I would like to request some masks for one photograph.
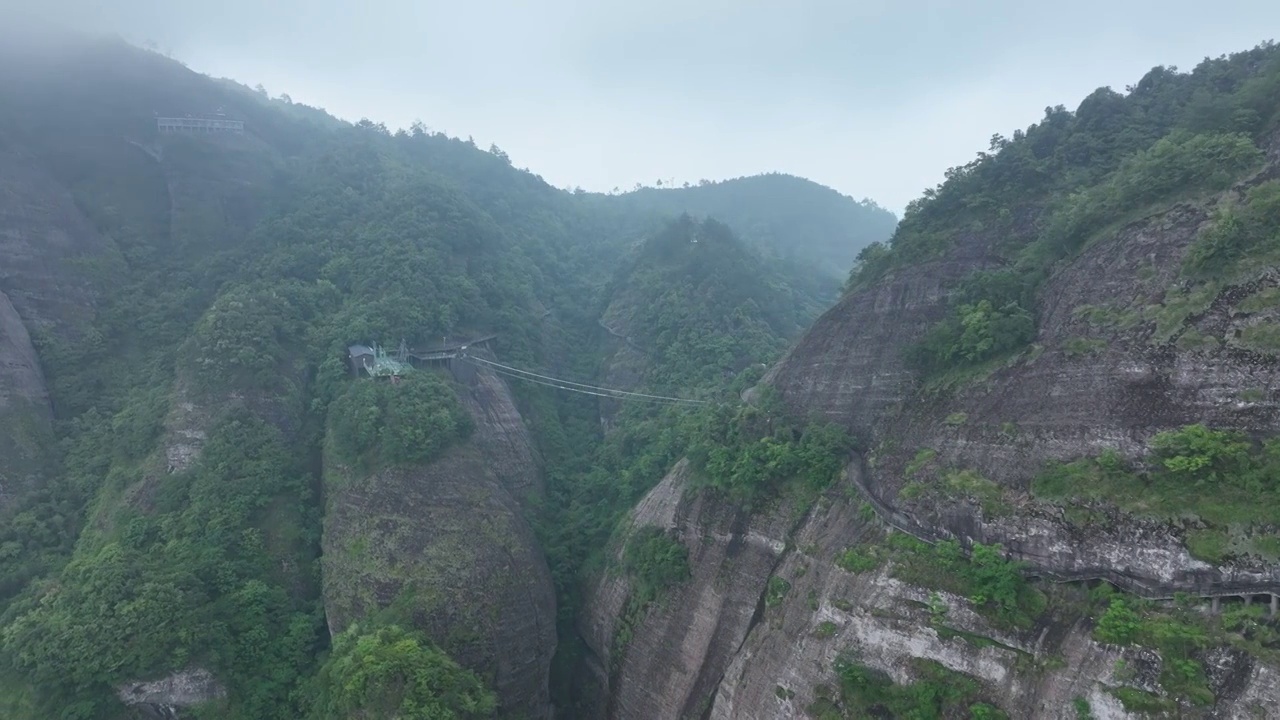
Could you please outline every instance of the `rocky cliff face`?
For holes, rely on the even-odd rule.
[[[37,483],[45,465],[47,446],[52,437],[52,412],[39,362],[23,322],[5,294],[0,291],[0,427],[6,428],[0,435],[0,514],[4,511],[9,502]]]
[[[1112,449],[1133,460],[1146,454],[1155,433],[1194,423],[1241,429],[1266,437],[1280,429],[1280,408],[1275,393],[1280,376],[1273,352],[1242,348],[1236,340],[1248,326],[1275,321],[1273,308],[1244,310],[1242,301],[1279,283],[1274,268],[1265,267],[1220,289],[1200,308],[1185,311],[1179,271],[1191,242],[1210,219],[1212,207],[1277,172],[1272,145],[1272,164],[1241,187],[1207,200],[1182,203],[1133,222],[1093,243],[1051,277],[1040,295],[1039,337],[1031,350],[952,393],[920,392],[903,366],[902,351],[948,310],[948,288],[975,269],[986,267],[982,238],[965,238],[946,261],[907,269],[871,288],[849,295],[827,313],[767,377],[796,412],[820,414],[877,443],[868,479],[870,490],[890,500],[908,481],[905,470],[921,449],[935,453],[931,468],[971,469],[1001,486],[1008,501],[1024,500],[1032,478],[1050,461],[1068,461]],[[918,502],[912,511],[946,534],[1025,548],[1028,558],[1070,571],[1090,562],[1108,566],[1107,556],[1155,582],[1200,576],[1210,569],[1186,554],[1177,530],[1132,520],[1115,527],[1116,536],[1140,545],[1120,551],[1108,540],[1075,536],[1061,519],[1024,505],[1019,518],[1008,522],[983,517],[976,506],[940,507]],[[1275,568],[1251,567],[1248,572],[1274,576]],[[1088,551],[1099,543],[1113,550]]]
[[[209,671],[203,668],[196,667],[177,672],[157,680],[125,684],[117,688],[117,694],[121,701],[135,709],[139,716],[148,720],[177,720],[181,715],[183,709],[216,701],[226,696],[226,690]]]
[[[530,437],[503,381],[492,373],[480,372],[471,386],[459,389],[460,397],[476,424],[470,439],[424,467],[381,470],[365,478],[327,458],[325,467],[327,494],[323,539],[324,600],[330,631],[337,634],[354,621],[398,602],[415,623],[458,662],[482,675],[496,691],[504,718],[548,718],[551,712],[547,677],[556,645],[554,591],[549,571],[526,519],[522,499],[539,496],[543,482]]]
[[[618,639],[632,587],[626,577],[609,572],[596,585],[580,630],[593,652],[592,669],[608,692],[608,708],[600,708],[602,718],[672,718],[699,717],[704,713],[726,667],[751,628],[766,581],[783,552],[788,528],[793,524],[785,510],[752,517],[703,495],[685,494],[689,469],[682,461],[638,506],[632,516],[633,528],[656,527],[673,532],[690,550],[691,579],[662,599],[627,632],[634,638],[623,647]]]
[[[1039,294],[1038,336],[1029,351],[946,392],[920,388],[903,363],[903,350],[950,311],[952,292],[966,275],[1001,265],[991,248],[1008,239],[971,232],[939,260],[898,270],[873,286],[848,294],[818,322],[765,377],[795,414],[834,420],[876,449],[849,465],[845,488],[924,536],[1003,544],[1014,556],[1061,575],[1117,572],[1145,586],[1194,587],[1216,582],[1276,582],[1280,567],[1255,557],[1216,567],[1188,553],[1184,524],[1141,519],[1113,511],[1100,526],[1083,527],[1029,497],[1030,481],[1050,461],[1067,461],[1113,449],[1132,460],[1147,454],[1154,434],[1198,422],[1273,437],[1280,428],[1276,351],[1240,341],[1249,328],[1277,322],[1275,303],[1259,302],[1280,285],[1275,267],[1261,266],[1192,302],[1180,270],[1189,247],[1219,204],[1277,173],[1277,142],[1270,143],[1267,168],[1227,194],[1168,206],[1099,237],[1052,275]],[[878,528],[844,495],[819,506],[794,530],[759,516],[718,523],[733,510],[697,494],[682,500],[678,480],[668,478],[633,514],[634,523],[677,528],[695,559],[693,579],[643,618],[620,661],[610,655],[608,640],[622,610],[626,582],[607,576],[599,582],[584,633],[596,648],[611,692],[607,717],[680,717],[767,718],[803,717],[823,686],[833,684],[835,657],[846,651],[901,683],[913,679],[912,658],[927,658],[977,679],[989,699],[1014,717],[1075,718],[1072,699],[1086,698],[1095,717],[1132,717],[1107,689],[1126,684],[1156,693],[1161,661],[1154,652],[1100,645],[1091,639],[1091,622],[1078,616],[1049,617],[1029,633],[1002,632],[975,613],[965,599],[940,594],[963,632],[995,641],[975,646],[941,636],[928,622],[929,591],[878,572],[851,575],[832,561],[840,551]],[[1200,711],[1202,717],[1265,717],[1280,701],[1280,670],[1243,652],[1221,647],[1202,659],[1217,704]],[[932,452],[920,478],[948,469],[970,470],[989,480],[1008,510],[990,513],[977,499],[898,496],[909,480],[907,468],[923,449]],[[776,547],[756,562],[719,564],[725,547]],[[743,641],[698,644],[696,653],[682,646],[725,624]],[[771,573],[790,582],[787,598],[771,608],[763,602]],[[710,607],[695,600],[713,593],[726,572],[734,573],[734,588]],[[1117,659],[1136,669],[1136,676],[1116,677]],[[1013,234],[1032,237],[1032,217]],[[752,620],[740,607],[762,607]]]
[[[1085,698],[1095,718],[1134,718],[1107,689],[1128,686],[1158,692],[1159,660],[1148,650],[1101,645],[1091,639],[1091,624],[1081,619],[1054,615],[1024,633],[1001,630],[973,610],[967,599],[945,592],[936,593],[895,579],[884,569],[854,575],[831,562],[844,548],[877,535],[881,531],[858,512],[858,502],[840,496],[825,508],[819,507],[789,539],[799,550],[788,553],[773,572],[792,584],[785,600],[765,612],[734,656],[719,686],[709,715],[712,720],[751,720],[808,716],[806,711],[833,682],[833,669],[839,654],[852,654],[858,662],[884,672],[901,685],[917,679],[914,667],[919,658],[934,661],[978,680],[987,699],[1014,718],[1077,719],[1074,699]],[[1280,689],[1280,671],[1241,652],[1223,651],[1215,656],[1211,684],[1219,702],[1210,717],[1265,717]],[[948,632],[941,632],[931,618],[930,604],[944,603]]]
[[[959,281],[974,271],[996,267],[1000,261],[989,249],[999,238],[988,234],[972,233],[952,249],[945,258],[900,269],[874,287],[844,296],[836,306],[824,313],[776,365],[767,372],[761,383],[777,388],[790,409],[800,416],[815,415],[844,426],[863,438],[870,436],[883,416],[904,401],[914,382],[903,361],[902,350],[920,337],[930,325],[943,317],[950,309],[948,298]]]
[[[75,261],[95,258],[106,252],[106,244],[78,211],[67,192],[31,159],[20,153],[0,135],[0,269],[0,424],[6,431],[0,434],[0,510],[23,490],[37,485],[49,459],[45,453],[52,438],[52,406],[46,381],[33,341],[33,334],[66,343],[77,342],[93,315],[93,290],[76,269]]]
[[[8,145],[4,137],[0,136],[0,257],[5,258],[0,270],[0,287],[26,322],[29,330],[53,328],[69,333],[80,328],[92,318],[94,293],[82,274],[76,271],[77,263],[101,257],[109,246],[79,211],[67,190],[42,168],[41,164]]]
[[[837,685],[836,658],[847,655],[903,684],[917,680],[921,658],[976,679],[984,698],[1016,718],[1077,719],[1076,698],[1085,699],[1095,718],[1143,718],[1126,710],[1110,690],[1123,687],[1159,692],[1160,657],[1149,650],[1102,645],[1091,638],[1092,622],[1076,614],[1051,613],[1027,631],[1012,631],[995,626],[962,596],[929,590],[894,578],[890,566],[864,573],[847,572],[834,561],[848,547],[883,537],[884,527],[844,492],[834,492],[795,523],[785,511],[750,517],[687,488],[687,471],[681,464],[637,507],[632,517],[635,528],[650,526],[673,530],[690,551],[691,578],[660,601],[635,625],[633,639],[621,650],[614,645],[629,590],[627,579],[608,575],[597,583],[581,630],[595,652],[595,672],[608,693],[596,716],[611,718],[709,718],[713,720],[753,720],[812,717],[811,708]],[[1280,670],[1239,651],[1220,649],[1212,653],[1209,677],[1217,702],[1203,718],[1266,717],[1280,693]],[[1057,603],[1068,607],[1084,590],[1066,586],[1051,590]],[[946,631],[932,619],[938,602],[946,606]],[[856,464],[849,466],[845,482],[855,483]]]

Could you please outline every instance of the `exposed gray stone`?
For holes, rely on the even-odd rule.
[[[52,437],[52,411],[39,361],[24,324],[5,294],[0,291],[0,429],[0,491],[0,514],[25,491],[38,485],[46,469],[47,453]]]
[[[391,604],[404,590],[412,590],[411,621],[460,663],[476,672],[497,691],[502,717],[538,719],[550,717],[549,672],[556,645],[556,609],[554,589],[546,561],[524,516],[522,500],[538,498],[543,482],[530,437],[503,380],[489,371],[480,371],[472,386],[460,389],[459,396],[475,422],[473,437],[422,467],[382,470],[367,477],[326,457],[327,498],[322,544],[323,590],[329,630],[335,634],[364,617]]]
[[[793,412],[834,420],[876,448],[865,470],[855,461],[845,482],[873,493],[876,509],[932,536],[1002,544],[1022,559],[1063,575],[1100,570],[1127,574],[1144,583],[1196,587],[1208,582],[1280,582],[1280,566],[1252,559],[1215,567],[1188,554],[1181,524],[1140,519],[1100,506],[1108,522],[1081,530],[1029,496],[1030,482],[1047,462],[1073,460],[1111,449],[1136,462],[1145,456],[1155,433],[1197,422],[1273,437],[1280,428],[1280,363],[1273,355],[1237,349],[1234,332],[1253,323],[1280,322],[1271,312],[1240,312],[1238,302],[1259,288],[1280,286],[1280,268],[1260,268],[1226,288],[1208,305],[1158,337],[1153,308],[1177,282],[1183,255],[1210,215],[1210,201],[1173,206],[1098,239],[1050,277],[1039,295],[1039,333],[1035,349],[952,393],[924,394],[903,364],[903,351],[950,310],[952,288],[975,270],[1000,266],[991,248],[1035,237],[1034,210],[1016,213],[1011,238],[979,233],[961,235],[945,258],[901,269],[873,285],[849,294],[827,312],[765,377]],[[937,634],[920,604],[931,594],[880,571],[854,576],[833,565],[834,556],[871,529],[854,501],[842,495],[809,514],[794,533],[696,495],[680,501],[678,469],[633,514],[634,522],[677,528],[688,543],[695,577],[666,604],[644,618],[620,663],[610,665],[607,647],[628,590],[625,579],[605,577],[596,585],[583,633],[597,650],[611,690],[607,718],[699,716],[705,686],[715,686],[712,720],[804,717],[818,684],[833,682],[832,661],[845,649],[899,681],[910,681],[910,658],[928,658],[975,677],[1011,717],[1074,719],[1073,698],[1086,697],[1096,718],[1130,718],[1109,690],[1123,683],[1156,691],[1161,658],[1150,650],[1105,647],[1093,641],[1088,620],[1049,623],[1031,634],[999,631],[970,609],[965,599],[942,594],[952,626],[998,643],[981,649]],[[1280,671],[1236,649],[1218,648],[1202,658],[1217,703],[1207,709],[1183,709],[1188,718],[1267,717],[1280,703]],[[937,452],[933,467],[972,469],[1001,486],[1011,513],[991,518],[973,501],[899,499],[907,465],[923,447]],[[733,564],[733,597],[700,603],[715,588],[723,545],[745,544],[752,533],[772,539],[755,547],[788,547],[741,571]],[[775,572],[793,583],[787,600],[750,620],[720,610],[760,601],[768,577]],[[741,645],[705,642],[707,622],[751,628]],[[1116,678],[1115,661],[1121,658],[1138,671],[1134,678]],[[1091,319],[1085,306],[1112,308],[1110,323]],[[1264,177],[1276,176],[1279,142],[1273,141]],[[734,517],[724,530],[703,518]],[[823,639],[815,630],[834,623],[835,635]],[[1028,670],[1048,657],[1059,661]]]
[[[594,670],[609,692],[610,706],[598,708],[600,717],[637,719],[699,717],[709,701],[730,659],[747,634],[765,586],[784,547],[784,539],[791,520],[786,510],[751,517],[714,500],[708,493],[686,493],[689,466],[683,461],[647,496],[632,514],[633,527],[654,526],[673,531],[688,548],[692,579],[672,589],[636,623],[631,642],[621,649],[614,644],[631,589],[628,579],[611,573],[598,580],[581,623],[581,632],[593,652]]]
[[[158,720],[175,720],[181,717],[182,709],[221,699],[226,696],[226,689],[208,669],[196,667],[186,669],[157,680],[126,683],[117,687],[118,698],[125,704],[135,708],[146,717]]]

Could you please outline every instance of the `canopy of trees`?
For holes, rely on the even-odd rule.
[[[58,458],[50,483],[22,499],[0,528],[0,696],[30,717],[110,719],[127,716],[114,687],[193,666],[208,668],[228,690],[226,699],[191,711],[197,718],[486,717],[495,712],[492,694],[412,628],[376,619],[328,642],[319,591],[321,503],[316,462],[324,444],[349,463],[427,463],[467,437],[472,424],[449,380],[424,370],[395,385],[350,378],[345,347],[355,342],[427,344],[445,336],[497,333],[495,352],[507,362],[589,380],[600,370],[602,311],[619,295],[636,310],[632,320],[654,358],[641,386],[711,399],[733,398],[836,293],[806,265],[759,256],[764,237],[800,248],[836,226],[842,239],[887,235],[888,214],[801,182],[789,191],[792,204],[822,196],[815,210],[788,216],[742,183],[717,188],[716,221],[673,220],[680,210],[556,190],[505,156],[418,126],[394,134],[374,122],[341,123],[312,108],[195,74],[164,58],[114,42],[89,43],[0,65],[0,137],[66,189],[106,249],[63,269],[59,281],[91,287],[96,300],[75,334],[54,327],[35,335],[57,412]],[[548,496],[534,519],[560,589],[564,656],[556,675],[572,676],[578,581],[605,544],[617,520],[685,451],[687,412],[664,406],[627,406],[605,436],[595,399],[517,384],[521,410],[532,426],[546,464]],[[156,137],[153,111],[184,112],[219,107],[247,124],[244,136]],[[656,546],[641,567],[675,567],[677,558]],[[193,463],[174,460],[197,430],[202,434]]]

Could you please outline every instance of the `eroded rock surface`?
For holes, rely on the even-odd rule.
[[[48,445],[52,438],[52,411],[39,361],[24,324],[6,295],[0,291],[0,429],[0,502],[0,513],[26,490],[36,485],[46,469]]]
[[[474,385],[460,390],[460,397],[476,424],[471,438],[425,466],[382,470],[364,478],[326,458],[327,499],[323,538],[324,600],[331,634],[401,598],[408,598],[412,621],[461,664],[478,672],[497,692],[503,717],[546,718],[551,712],[548,681],[551,659],[556,647],[554,588],[546,562],[526,521],[520,498],[539,494],[542,481],[530,439],[503,380],[488,372],[480,372]]]
[[[1024,632],[1003,631],[972,610],[967,599],[894,580],[889,567],[857,575],[841,569],[832,561],[846,546],[879,534],[878,525],[859,516],[857,502],[841,498],[813,513],[791,538],[794,548],[780,563],[776,573],[793,585],[783,603],[765,611],[725,673],[711,708],[711,720],[755,720],[805,717],[820,685],[836,686],[834,666],[837,655],[850,654],[862,664],[881,670],[899,683],[913,682],[912,659],[925,658],[978,679],[986,695],[1012,718],[1075,720],[1074,698],[1086,698],[1095,718],[1132,718],[1108,690],[1122,685],[1157,692],[1160,661],[1150,650],[1102,645],[1091,639],[1092,624],[1085,620],[1053,617]],[[1219,701],[1206,717],[1267,717],[1249,713],[1274,707],[1276,670],[1238,651],[1216,655],[1210,681]],[[943,637],[931,617],[929,603],[939,600],[946,605],[946,626],[986,641],[978,645],[960,636]],[[1127,671],[1120,677],[1117,660]]]
[[[145,718],[157,720],[175,720],[180,717],[182,709],[222,699],[226,696],[226,690],[207,669],[196,667],[177,672],[157,680],[131,683],[117,687],[117,693],[122,702],[138,710]]]
[[[94,293],[84,275],[75,266],[75,261],[98,258],[107,251],[108,244],[77,208],[69,192],[44,170],[39,163],[8,146],[0,135],[0,259],[0,292],[6,293],[13,305],[28,324],[28,329],[51,328],[69,338],[75,338],[80,328],[92,318]]]
[[[609,692],[609,706],[598,710],[609,718],[670,718],[701,717],[731,657],[746,637],[759,608],[765,586],[785,548],[785,538],[794,521],[788,507],[753,517],[716,501],[707,493],[686,493],[689,476],[688,464],[682,462],[647,496],[632,514],[633,528],[656,527],[671,531],[688,548],[692,579],[673,589],[637,621],[628,634],[633,638],[623,647],[617,640],[631,588],[627,577],[611,573],[598,581],[580,629],[594,653],[594,670]]]
[[[731,517],[733,509],[697,495],[679,499],[668,477],[633,514],[634,522],[677,528],[688,544],[695,577],[640,621],[621,661],[610,662],[608,642],[625,607],[626,579],[607,576],[598,582],[584,632],[603,659],[600,672],[609,679],[609,718],[701,716],[704,672],[716,677],[711,719],[804,717],[819,685],[834,683],[833,659],[846,650],[900,682],[911,681],[911,658],[926,658],[977,678],[990,698],[1012,717],[1075,718],[1074,697],[1087,698],[1095,718],[1133,718],[1109,690],[1121,684],[1158,692],[1161,660],[1154,651],[1098,645],[1088,619],[1051,614],[1031,633],[1001,632],[972,610],[965,599],[941,595],[958,630],[994,641],[981,647],[937,634],[924,607],[931,591],[896,580],[887,569],[855,576],[834,565],[835,555],[875,528],[858,505],[869,497],[879,514],[926,537],[999,544],[1042,570],[1068,577],[1122,574],[1139,587],[1167,592],[1236,583],[1270,589],[1280,582],[1280,565],[1251,557],[1214,567],[1187,552],[1185,523],[1141,519],[1101,505],[1090,511],[1105,521],[1081,527],[1029,496],[1031,481],[1050,461],[1069,461],[1110,449],[1133,461],[1147,455],[1154,434],[1197,422],[1272,437],[1280,430],[1280,364],[1276,351],[1247,347],[1239,338],[1251,326],[1280,322],[1276,305],[1242,300],[1280,287],[1280,271],[1266,266],[1229,282],[1204,304],[1186,303],[1180,272],[1184,255],[1219,201],[1280,172],[1274,139],[1262,174],[1219,197],[1173,205],[1100,236],[1053,274],[1041,288],[1037,306],[1039,334],[1029,351],[949,392],[924,391],[904,365],[904,350],[951,310],[954,290],[969,273],[1002,265],[992,248],[1035,238],[1035,214],[1014,218],[1012,238],[962,232],[941,259],[896,270],[876,284],[852,292],[826,313],[764,378],[797,416],[819,416],[839,423],[875,450],[854,460],[832,503],[810,512],[798,529],[770,534],[780,549],[770,559],[792,586],[785,601],[758,614],[740,648],[703,643],[701,654],[663,650],[725,614],[699,608],[697,599],[712,592],[718,579],[695,559],[715,554],[730,535],[742,541],[763,518],[738,517],[730,532],[701,518]],[[1236,648],[1208,650],[1200,659],[1217,700],[1195,717],[1268,717],[1280,703],[1277,669]],[[947,470],[969,470],[995,483],[1005,510],[985,510],[977,498],[898,495],[909,481],[932,482]],[[771,569],[742,576],[724,607],[760,602]],[[909,479],[905,470],[922,449],[932,458]],[[1138,672],[1121,680],[1114,672],[1118,658]],[[653,515],[655,505],[679,510]]]

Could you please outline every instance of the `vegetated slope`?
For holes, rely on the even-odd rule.
[[[1274,314],[1280,150],[1280,49],[1271,45],[1203,63],[1187,74],[1157,67],[1124,95],[1099,89],[1074,112],[1052,107],[1043,122],[1003,140],[910,207],[890,244],[864,250],[845,297],[819,320],[761,382],[794,414],[832,419],[859,438],[864,450],[851,456],[839,491],[797,511],[795,524],[688,490],[700,475],[678,467],[632,514],[635,528],[656,527],[684,547],[689,566],[634,627],[625,662],[609,676],[612,718],[707,710],[713,718],[931,713],[975,717],[1265,716],[1279,701],[1280,664],[1265,607],[1224,604],[1223,614],[1202,613],[1207,593],[1273,593],[1280,578],[1273,518],[1277,421]],[[588,611],[600,647],[622,612],[606,579]],[[654,649],[679,628],[686,639],[671,656],[634,658]],[[1110,581],[1092,585],[1027,581],[1024,570],[1046,579]]]
[[[0,471],[32,489],[14,496],[0,554],[0,714],[13,717],[351,717],[363,713],[452,712],[461,717],[547,713],[547,668],[557,644],[551,615],[571,629],[581,563],[603,542],[616,519],[683,451],[674,409],[628,417],[606,438],[595,399],[507,383],[492,373],[422,374],[395,387],[350,379],[344,353],[352,342],[423,345],[441,338],[496,333],[491,359],[593,379],[608,336],[599,326],[611,265],[662,219],[599,210],[510,166],[504,155],[419,129],[393,135],[373,123],[341,124],[320,113],[190,72],[167,59],[113,41],[47,38],[0,45],[0,158],[20,181],[1,197],[0,288],[17,312],[5,316],[4,353],[20,360],[2,379],[5,419],[24,413],[33,421]],[[707,398],[738,389],[719,372],[770,359],[818,301],[738,246],[723,228],[706,223],[751,293],[690,296],[711,346],[690,345],[680,371],[716,373],[660,380]],[[158,136],[155,114],[204,115],[218,110],[247,124],[244,135]],[[679,346],[668,317],[649,323],[659,353]],[[25,413],[14,400],[39,401],[47,391],[53,416]],[[676,271],[661,281],[680,291],[686,278]],[[746,343],[733,334],[754,327]]]
[[[623,262],[605,292],[609,302],[601,318],[601,326],[618,341],[618,349],[603,376],[616,386],[629,384],[628,374],[640,378],[649,386],[674,391],[717,384],[752,365],[777,357],[785,348],[785,341],[794,337],[827,307],[825,294],[815,295],[793,286],[787,273],[774,267],[741,244],[728,227],[713,220],[697,222],[685,214],[640,244]]]
[[[90,322],[94,343],[75,343],[51,333],[39,345],[63,428],[65,481],[19,509],[30,521],[5,528],[21,551],[6,554],[5,664],[15,669],[6,710],[33,716],[112,717],[126,712],[115,695],[146,711],[167,713],[202,702],[224,717],[337,717],[389,699],[377,691],[351,698],[339,668],[323,675],[343,684],[293,693],[316,669],[324,646],[319,580],[320,488],[315,470],[326,407],[345,385],[344,348],[351,341],[417,342],[478,327],[500,332],[504,350],[534,358],[537,348],[529,265],[500,225],[427,170],[395,158],[397,141],[373,127],[335,127],[296,121],[245,90],[214,83],[151,54],[109,43],[6,65],[6,134],[75,201],[77,221],[88,216],[108,245],[102,260],[86,264],[48,263],[53,276],[35,291],[57,297],[58,283],[85,271],[102,297]],[[157,105],[203,114],[218,107],[249,125],[245,136],[157,138],[151,114]],[[522,692],[546,695],[546,669],[554,644],[546,567],[543,656],[528,658],[536,678]],[[444,632],[417,618],[393,618],[422,644],[425,663]],[[77,550],[53,583],[27,585],[27,593],[11,597],[36,570],[57,566],[78,532]],[[370,616],[346,645],[381,641],[380,619]],[[536,575],[538,552],[527,533],[521,540]],[[408,411],[387,421],[415,427],[421,422]],[[378,680],[394,695],[401,668]],[[464,656],[482,674],[494,657]],[[520,699],[505,693],[496,707],[512,710]],[[528,614],[524,605],[495,608],[510,615]],[[68,113],[85,99],[93,112]],[[455,665],[448,677],[467,674]]]
[[[605,289],[595,351],[581,357],[580,371],[606,387],[637,390],[651,397],[626,401],[578,395],[565,400],[555,417],[540,413],[533,426],[540,431],[549,472],[549,500],[541,532],[559,591],[560,649],[554,674],[558,705],[571,717],[592,717],[599,697],[587,669],[590,653],[578,634],[583,585],[608,562],[607,546],[626,510],[659,481],[668,467],[689,449],[690,431],[711,408],[737,403],[740,392],[755,381],[815,313],[816,299],[788,283],[789,277],[735,237],[724,224],[683,217],[671,221],[634,247]]]
[[[683,213],[713,217],[730,223],[741,238],[771,258],[797,264],[825,276],[842,274],[852,265],[857,254],[868,245],[886,240],[893,232],[898,218],[869,199],[859,201],[806,179],[778,172],[715,182],[703,182],[695,186],[643,188],[611,196],[586,195],[594,202],[625,208],[629,211],[677,216]]]

